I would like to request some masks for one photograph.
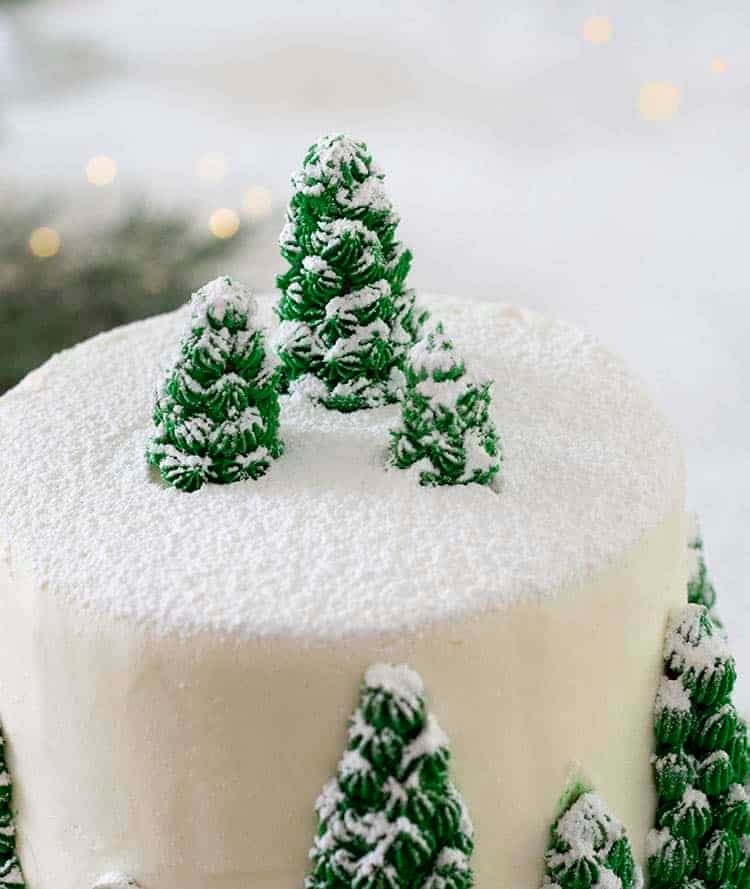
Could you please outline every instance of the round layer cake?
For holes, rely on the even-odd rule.
[[[475,824],[477,889],[514,889],[539,883],[550,822],[569,777],[581,769],[627,827],[640,860],[655,808],[650,776],[651,710],[660,669],[659,654],[668,613],[685,602],[683,468],[676,435],[620,361],[573,326],[507,307],[439,297],[424,297],[475,371],[493,377],[493,418],[504,444],[500,486],[421,487],[411,473],[385,468],[389,431],[399,417],[398,405],[342,415],[291,397],[282,399],[281,429],[287,450],[262,479],[184,493],[164,486],[143,460],[159,367],[174,349],[185,320],[181,312],[123,327],[56,356],[0,400],[2,450],[0,707],[14,782],[19,853],[29,889],[82,889],[106,872],[123,871],[147,889],[300,889],[309,866],[307,855],[316,829],[314,803],[346,744],[346,727],[364,672],[372,662],[406,663],[422,676],[432,709],[452,743],[451,771]],[[261,300],[261,314],[271,326],[271,300]]]

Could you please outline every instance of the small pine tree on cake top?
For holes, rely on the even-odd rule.
[[[688,515],[688,601],[693,604],[705,606],[708,610],[712,620],[721,629],[722,624],[716,611],[716,592],[708,573],[705,560],[704,545],[697,516]]]
[[[320,827],[310,854],[314,868],[305,882],[305,889],[468,889],[474,884],[470,860],[473,849],[473,828],[461,796],[448,778],[449,741],[433,716],[427,712],[422,679],[405,665],[377,664],[367,670],[360,694],[359,706],[349,723],[349,746],[340,761],[336,777],[327,784],[316,804]]]
[[[212,281],[193,294],[190,307],[190,322],[181,342],[178,357],[159,389],[153,417],[157,430],[147,449],[147,462],[158,468],[164,482],[191,493],[207,482],[222,484],[263,476],[272,460],[281,454],[282,446],[279,436],[279,406],[275,383],[275,368],[266,353],[264,334],[255,324],[256,304],[249,290],[226,276]]]
[[[408,353],[406,368],[406,394],[402,407],[402,424],[391,432],[391,461],[397,468],[416,470],[422,485],[490,484],[500,470],[501,444],[489,415],[491,380],[480,381],[467,372],[464,361],[456,352],[450,339],[445,335],[442,324],[436,324]]]
[[[655,719],[656,752],[652,761],[658,801],[656,828],[649,833],[647,849],[651,885],[657,889],[676,886],[687,889],[750,889],[750,800],[744,785],[750,774],[747,725],[737,713],[730,699],[736,676],[735,664],[722,631],[714,624],[705,605],[690,604],[675,614],[668,628],[664,649],[664,673],[656,696]]]
[[[16,835],[12,815],[12,783],[6,760],[3,732],[0,725],[0,889],[24,889],[25,884],[19,861],[16,855]]]
[[[281,321],[276,342],[286,379],[296,388],[332,410],[351,411],[378,406],[402,398],[404,382],[403,367],[407,349],[419,336],[420,316],[415,307],[414,292],[404,285],[413,257],[395,237],[399,219],[383,186],[384,177],[364,143],[340,134],[324,136],[309,148],[301,170],[291,178],[293,190],[280,240],[281,254],[291,267],[276,280],[282,294],[276,310]]]
[[[583,791],[573,798],[552,825],[550,845],[545,857],[545,874],[542,889],[641,889],[643,882],[642,872],[635,862],[627,833],[623,824],[610,813],[601,797],[591,791]]]

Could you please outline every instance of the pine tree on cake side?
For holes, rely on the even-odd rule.
[[[705,558],[703,541],[696,515],[690,515],[688,519],[688,601],[693,604],[702,605],[707,608],[712,620],[718,627],[724,629],[716,609],[717,598],[715,589],[708,574]]]
[[[207,482],[224,484],[251,478],[256,479],[265,473],[271,461],[283,452],[279,436],[279,408],[274,365],[266,353],[264,334],[255,324],[256,303],[248,289],[225,276],[209,283],[192,295],[190,321],[180,345],[179,355],[159,389],[153,417],[157,430],[147,449],[147,461],[158,469],[164,482],[191,493]]]
[[[414,469],[422,485],[490,484],[499,471],[501,459],[501,443],[489,415],[491,380],[480,381],[467,372],[464,361],[455,351],[441,324],[436,324],[408,353],[406,368],[406,394],[402,407],[401,425],[392,431],[390,452],[392,464],[401,469]]]
[[[339,763],[336,777],[327,784],[316,804],[320,827],[310,854],[314,867],[305,882],[305,889],[470,889],[474,882],[470,860],[473,850],[473,828],[461,796],[448,777],[449,741],[433,716],[428,714],[421,678],[405,665],[376,664],[366,671],[358,708],[349,722],[349,745]]]
[[[730,701],[736,677],[735,663],[721,629],[715,625],[705,605],[689,604],[672,616],[664,645],[664,671],[654,704],[656,749],[652,762],[658,799],[657,824],[648,837],[648,861],[652,887],[659,889],[676,886],[693,889],[750,889],[750,801],[745,785],[750,773],[747,726]]]
[[[414,291],[404,285],[413,256],[395,237],[399,219],[383,186],[384,177],[364,143],[340,134],[324,136],[309,148],[301,170],[291,178],[293,190],[280,240],[281,254],[291,267],[276,279],[282,294],[276,310],[281,321],[275,343],[288,383],[328,408],[346,412],[379,406],[403,398],[404,377],[403,368],[407,349],[418,338],[421,316],[415,307]]]
[[[16,834],[12,815],[13,789],[10,775],[7,764],[2,726],[0,726],[0,889],[24,889],[25,884],[19,861],[16,855]]]
[[[549,848],[545,857],[545,872],[542,889],[642,889],[644,876],[634,859],[629,838],[623,824],[609,812],[602,798],[594,792],[584,791],[572,799],[552,825]]]

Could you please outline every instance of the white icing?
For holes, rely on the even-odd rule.
[[[686,713],[691,710],[691,701],[689,693],[680,678],[672,680],[662,676],[660,682],[655,701],[655,712],[658,713],[666,709],[677,712]]]
[[[148,471],[142,449],[150,431],[154,384],[163,354],[173,352],[186,318],[183,311],[119,329],[59,355],[0,400],[0,474],[5,485],[0,534],[49,590],[82,610],[118,616],[166,632],[187,634],[205,629],[247,637],[288,635],[311,640],[419,627],[427,622],[473,614],[524,598],[544,597],[605,567],[671,514],[681,482],[681,460],[675,435],[623,364],[589,337],[569,325],[498,306],[427,295],[421,300],[444,325],[470,367],[495,379],[492,418],[504,442],[503,486],[499,495],[481,486],[423,489],[405,472],[384,470],[389,433],[399,414],[399,405],[345,415],[309,406],[302,398],[283,398],[281,423],[287,451],[261,480],[204,488],[190,495],[162,486]],[[271,301],[259,300],[260,320],[271,321]]]
[[[120,872],[110,872],[98,878],[91,889],[138,889],[138,885],[136,881]]]

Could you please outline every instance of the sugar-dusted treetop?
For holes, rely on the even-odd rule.
[[[6,760],[3,733],[0,725],[0,889],[24,889],[25,884],[19,861],[16,855],[16,836],[12,813],[12,784]]]
[[[722,631],[712,620],[706,607],[691,603],[676,613],[669,625],[664,648],[664,672],[655,703],[656,752],[652,760],[658,799],[657,824],[648,837],[648,863],[653,889],[668,889],[673,886],[707,889],[750,889],[750,801],[744,785],[750,775],[747,726],[729,699],[736,679],[735,664]]]
[[[693,604],[702,605],[708,609],[711,619],[721,629],[722,625],[716,609],[716,603],[717,597],[715,589],[708,573],[704,552],[704,545],[697,515],[688,515],[688,601]]]
[[[212,281],[193,294],[190,307],[190,320],[181,342],[178,357],[159,388],[154,414],[157,430],[147,449],[147,461],[158,468],[164,481],[184,491],[195,491],[207,482],[222,484],[261,476],[267,469],[271,459],[280,456],[282,446],[278,435],[279,409],[274,366],[266,354],[264,334],[255,324],[256,303],[248,289],[225,276]]]
[[[413,291],[404,286],[412,255],[395,237],[399,219],[383,186],[384,177],[364,143],[340,134],[324,136],[310,147],[300,171],[291,178],[293,191],[280,241],[281,254],[291,267],[276,280],[282,294],[277,309],[281,322],[276,345],[288,382],[327,407],[345,412],[373,407],[402,398],[404,380],[403,369],[406,350],[418,336],[419,321],[416,314]]]
[[[360,694],[359,706],[349,723],[349,746],[340,761],[336,777],[327,784],[316,804],[320,827],[310,854],[314,868],[305,882],[305,889],[468,889],[474,884],[470,860],[473,849],[473,829],[461,796],[448,778],[449,741],[433,716],[428,715],[421,678],[406,666],[379,664],[368,669]]]
[[[623,824],[609,812],[602,798],[592,791],[586,791],[573,798],[551,828],[550,845],[545,857],[545,873],[542,889],[641,889],[643,882],[641,870],[635,863],[629,839]]]
[[[408,353],[406,365],[406,395],[403,403],[401,425],[392,431],[391,458],[394,465],[403,469],[415,469],[422,485],[466,484],[471,483],[490,484],[498,473],[501,459],[501,444],[489,415],[491,381],[477,379],[469,373],[441,324],[436,324]]]

